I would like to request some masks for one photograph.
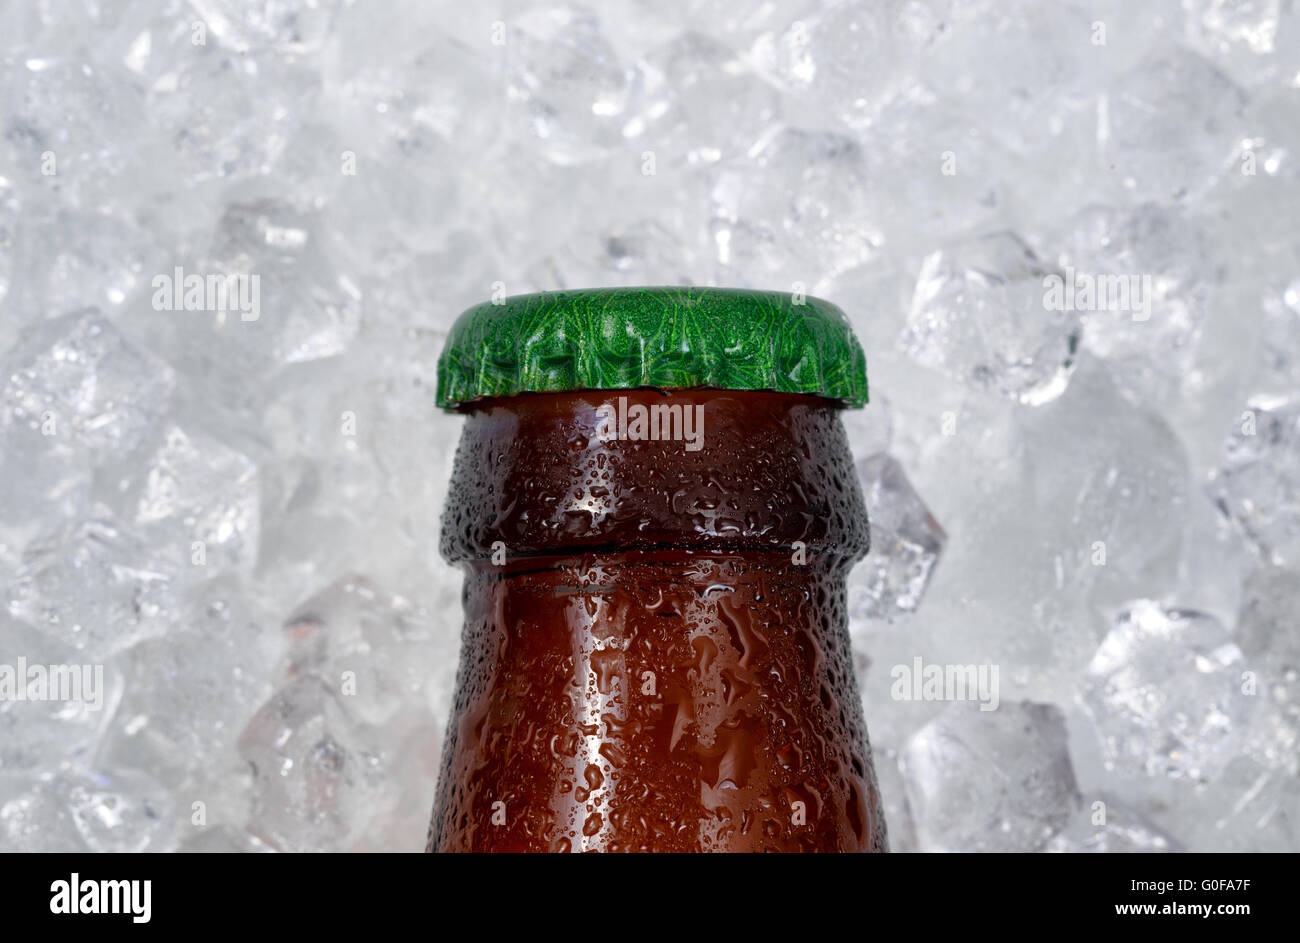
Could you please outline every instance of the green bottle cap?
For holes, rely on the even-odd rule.
[[[645,287],[561,291],[515,296],[469,308],[454,323],[438,364],[437,405],[449,409],[478,399],[523,393],[637,388],[711,388],[805,393],[838,400],[851,407],[862,407],[868,398],[865,356],[844,313],[837,306],[818,298],[777,292],[699,287]]]

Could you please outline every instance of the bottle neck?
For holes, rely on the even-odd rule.
[[[810,563],[840,570],[864,556],[870,543],[867,517],[836,402],[801,394],[703,389],[663,391],[641,389],[534,394],[482,400],[468,406],[443,520],[441,552],[452,563],[486,559],[498,564],[527,557],[674,550],[711,553],[807,552]]]

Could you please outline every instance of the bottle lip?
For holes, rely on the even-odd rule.
[[[510,296],[476,305],[463,312],[453,325],[438,363],[437,404],[448,411],[481,399],[527,393],[566,392],[647,388],[668,390],[701,388],[807,394],[838,401],[847,408],[861,407],[869,400],[865,355],[844,312],[829,301],[800,293],[691,286],[663,286],[569,290]]]

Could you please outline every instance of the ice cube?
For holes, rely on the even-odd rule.
[[[1189,34],[1199,35],[1211,44],[1226,47],[1240,42],[1256,54],[1261,55],[1272,52],[1276,45],[1282,12],[1280,0],[1249,0],[1243,3],[1232,0],[1185,0],[1184,5],[1189,17]]]
[[[1075,813],[1066,827],[1049,841],[1043,850],[1052,853],[1167,853],[1183,851],[1181,844],[1114,796],[1103,794],[1099,799],[1087,800],[1081,809]]]
[[[1096,727],[1107,769],[1201,781],[1217,775],[1239,750],[1260,702],[1243,684],[1246,668],[1241,651],[1218,621],[1204,614],[1167,608],[1151,600],[1137,600],[1121,611],[1088,667],[1081,702]]]
[[[150,541],[178,547],[193,567],[229,567],[250,569],[257,558],[260,516],[260,481],[257,467],[249,458],[206,432],[169,423],[159,429],[140,449],[101,472],[101,496],[120,516],[138,526]]]
[[[1261,673],[1261,687],[1271,703],[1272,712],[1250,743],[1258,762],[1290,771],[1293,775],[1300,774],[1300,635],[1295,629],[1297,607],[1300,603],[1300,571],[1261,567],[1250,573],[1244,581],[1234,635],[1251,667]]]
[[[33,325],[0,362],[3,408],[0,414],[0,434],[5,437],[4,453],[36,451],[65,451],[84,461],[94,462],[111,453],[130,450],[165,410],[176,381],[171,367],[138,348],[98,312],[87,308]]]
[[[428,616],[408,600],[383,593],[368,581],[356,576],[344,578],[301,604],[284,626],[290,641],[291,674],[298,675],[315,674],[333,686],[351,715],[373,724],[385,724],[400,709],[412,706],[435,707],[427,687],[454,663],[456,652],[446,638],[437,639],[427,623]]]
[[[743,158],[728,163],[714,178],[710,197],[712,212],[711,232],[719,265],[728,280],[739,285],[801,285],[809,292],[822,281],[870,261],[884,240],[868,209],[869,168],[862,144],[850,136],[835,132],[787,128],[765,138]]]
[[[1300,388],[1300,276],[1290,281],[1279,290],[1270,291],[1264,300],[1264,328],[1262,338],[1268,387],[1267,392],[1281,393]]]
[[[445,726],[457,664],[458,632],[432,632],[428,614],[405,599],[383,593],[363,577],[344,578],[300,605],[286,623],[290,682],[259,712],[240,739],[241,751],[254,767],[255,831],[280,847],[344,847],[355,850],[418,849],[428,815],[428,783],[436,778],[440,735]],[[283,776],[267,772],[272,764]]]
[[[1300,17],[1293,4],[1280,0],[1184,0],[1187,38],[1197,50],[1209,57],[1235,79],[1248,86],[1293,84],[1300,71]]]
[[[1060,401],[1030,410],[1005,397],[940,382],[924,383],[925,374],[916,373],[918,388],[908,387],[910,412],[897,425],[909,454],[908,473],[949,534],[942,562],[933,572],[924,603],[907,622],[906,633],[917,640],[912,653],[902,652],[904,664],[915,654],[964,665],[998,665],[1004,697],[1049,701],[1059,696],[1095,650],[1098,630],[1085,605],[1098,572],[1087,558],[1095,537],[1076,534],[1075,496],[1098,487],[1097,506],[1120,497],[1101,476],[1079,467],[1079,460],[1042,464],[1038,450],[1051,457],[1054,448],[1068,446],[1081,456],[1085,447],[1060,410],[1085,409],[1089,394],[1076,388],[1077,376]],[[1072,476],[1047,498],[1034,491],[1039,479],[1048,486],[1047,472]],[[1052,431],[1051,445],[1030,434],[1039,428]]]
[[[77,769],[34,777],[0,778],[0,835],[7,851],[57,851],[134,852],[168,850],[174,797],[146,774],[136,771],[103,772],[94,770]]]
[[[577,6],[537,8],[512,19],[502,40],[508,97],[517,104],[520,132],[530,130],[536,137],[535,146],[546,159],[561,165],[579,164],[608,154],[621,143],[631,87],[631,72],[621,61],[595,15]]]
[[[341,247],[357,270],[382,278],[416,254],[447,251],[449,239],[465,239],[464,207],[470,202],[483,209],[462,175],[430,175],[419,171],[431,162],[446,166],[477,162],[494,147],[508,104],[492,71],[498,56],[484,55],[480,43],[464,44],[434,31],[409,62],[371,48],[326,86],[324,106],[350,115],[349,121],[340,126],[309,125],[287,144],[282,172],[302,198],[323,205],[324,226],[344,229],[349,235]],[[434,270],[438,276],[466,279],[490,260],[481,254],[467,260],[465,268],[451,258]],[[447,299],[448,308],[467,307],[479,300],[500,271],[480,281],[472,300]],[[375,44],[371,22],[346,37],[362,44]],[[392,311],[409,315],[425,306]],[[416,12],[410,10],[401,19],[407,23]],[[370,310],[383,312],[386,306],[376,305]]]
[[[981,388],[991,388],[1029,404],[1042,404],[1063,393],[1073,368],[1079,336],[1078,313],[1050,303],[1048,291],[1052,276],[1060,277],[1023,240],[1008,231],[967,240],[931,253],[922,264],[900,345],[915,361]]]
[[[1257,558],[1250,548],[1244,545],[1234,525],[1225,519],[1207,495],[1194,493],[1190,496],[1182,555],[1177,573],[1178,597],[1181,605],[1213,616],[1226,625],[1234,625],[1243,601],[1243,579]]]
[[[298,55],[317,51],[331,34],[340,9],[340,4],[323,0],[303,4],[275,2],[260,4],[251,8],[236,0],[190,0],[190,5],[198,19],[222,45],[240,53],[268,47],[285,54]]]
[[[895,751],[874,750],[873,762],[883,811],[888,830],[889,851],[897,853],[909,853],[917,851],[916,833],[907,799],[905,783],[899,768],[899,757]]]
[[[124,683],[121,668],[115,663],[90,664],[71,647],[0,612],[0,688],[5,690],[0,697],[0,772],[47,768],[66,762],[85,762],[90,758],[121,697]]]
[[[1132,209],[1094,206],[1082,210],[1067,226],[1061,258],[1074,291],[1068,296],[1084,318],[1083,346],[1109,362],[1126,386],[1145,400],[1179,395],[1194,366],[1214,290],[1225,278],[1225,260],[1216,246],[1218,239],[1202,220],[1178,209],[1147,202]]]
[[[916,610],[948,538],[911,485],[898,461],[887,454],[879,453],[860,462],[858,468],[871,528],[871,549],[866,559],[858,565],[850,579],[850,604],[855,616],[893,621]]]
[[[92,205],[106,184],[123,175],[138,173],[141,155],[138,143],[149,138],[141,91],[122,67],[87,58],[84,40],[73,40],[59,49],[47,44],[38,55],[28,46],[27,53],[8,58],[0,67],[5,77],[0,83],[0,114],[4,115],[4,131],[0,146],[10,151],[8,164],[17,179],[42,185],[54,183]],[[80,242],[104,251],[103,258],[109,260],[108,245],[94,239]],[[50,236],[76,237],[75,229],[68,227]]]
[[[903,51],[905,31],[895,30],[887,8],[868,3],[850,1],[825,5],[811,16],[792,20],[782,30],[762,33],[755,42],[751,54],[759,69],[772,81],[791,92],[801,112],[858,127],[867,125],[894,88],[906,81],[897,65]]]
[[[312,676],[302,676],[280,689],[253,717],[239,738],[239,751],[254,772],[251,832],[281,851],[343,850],[361,838],[369,821],[381,812],[386,768],[383,758],[369,749],[359,734],[357,721],[349,716],[335,688]]]
[[[127,662],[132,680],[114,723],[114,729],[101,757],[108,763],[152,770],[168,777],[169,785],[183,781],[185,774],[215,769],[232,757],[235,738],[272,691],[272,669],[280,663],[285,647],[280,631],[252,609],[248,601],[252,588],[227,576],[202,585],[185,595],[169,636],[143,642],[129,654]]]
[[[940,97],[979,117],[979,124],[1006,140],[1019,153],[1038,148],[1087,104],[1087,91],[1096,85],[1100,73],[1115,59],[1095,44],[1095,22],[1104,18],[1100,11],[1067,6],[1045,7],[1030,0],[1002,0],[994,3],[963,0],[927,0],[899,5],[896,17],[903,22],[893,42],[900,50],[911,46],[915,82],[931,86]],[[1112,31],[1107,41],[1118,44],[1124,35],[1112,16],[1104,16]],[[1071,157],[1055,149],[1054,172],[1058,173]],[[1143,24],[1124,25],[1131,29],[1151,28]]]
[[[1234,522],[1250,543],[1266,559],[1277,565],[1291,565],[1300,562],[1300,395],[1260,395],[1250,399],[1225,444],[1223,461],[1210,483],[1210,492],[1222,513]]]
[[[1068,753],[1064,716],[1055,706],[1027,702],[1004,702],[996,711],[981,711],[976,704],[953,703],[912,738],[900,756],[921,851],[1027,852],[1037,850],[1071,819],[1081,800]]]
[[[1178,822],[1180,834],[1192,852],[1293,852],[1300,846],[1300,786],[1293,772],[1262,766],[1247,757],[1237,757],[1214,780],[1197,788],[1192,794],[1178,797],[1167,813],[1168,817]]]
[[[989,123],[974,117],[947,99],[914,89],[893,99],[859,136],[867,156],[869,171],[865,215],[880,228],[886,247],[909,255],[929,252],[936,245],[962,239],[966,235],[1002,225],[1018,199],[1032,199],[1027,180],[1008,173],[1019,162]],[[859,299],[846,311],[863,305]]]
[[[637,101],[637,114],[630,118],[624,132],[631,138],[641,139],[665,156],[656,159],[665,161],[665,171],[681,160],[690,165],[707,165],[741,155],[761,141],[777,123],[781,113],[780,94],[775,88],[757,79],[742,57],[721,41],[699,33],[685,33],[636,64],[644,87]]]
[[[1113,382],[1111,373],[1089,358],[1082,362],[1065,396],[1049,406],[1025,416],[1022,428],[1032,474],[1029,485],[1037,520],[1065,584],[1092,594],[1095,600],[1118,605],[1153,585],[1170,592],[1176,580],[1188,520],[1191,488],[1187,454],[1179,438],[1158,413],[1135,405]],[[1105,428],[1105,436],[1096,435],[1097,428]]]
[[[114,519],[101,507],[99,513],[50,533],[26,548],[21,566],[7,590],[8,611],[63,644],[74,647],[82,659],[97,663],[146,639],[165,634],[174,616],[179,567],[177,548],[151,544],[138,533]]]
[[[167,850],[168,835],[173,823],[170,818],[175,802],[174,796],[144,772],[123,770],[110,773],[98,772],[70,775],[58,781],[56,788],[60,797],[66,801],[78,830],[89,847],[97,852],[140,852],[150,850]]]
[[[175,372],[161,360],[139,349],[95,310],[83,310],[34,324],[0,360],[0,474],[5,498],[0,503],[0,533],[20,547],[40,532],[90,512],[92,469],[109,456],[127,452],[143,439],[167,409],[175,386]]]
[[[33,207],[26,215],[15,237],[14,302],[26,319],[67,312],[89,306],[110,311],[122,309],[148,288],[149,281],[165,256],[157,235],[157,226],[142,225],[124,213],[103,209],[92,211],[67,208],[38,209]]]
[[[1249,574],[1243,588],[1241,606],[1234,635],[1246,655],[1257,665],[1267,670],[1275,683],[1294,684],[1300,681],[1300,634],[1295,631],[1296,612],[1300,604],[1300,571],[1270,567],[1259,567]],[[1300,689],[1296,689],[1292,695],[1300,695]],[[1300,708],[1300,697],[1295,698]]]
[[[338,269],[318,216],[279,201],[266,200],[227,206],[208,256],[199,264],[204,274],[258,276],[257,310],[233,314],[243,331],[231,332],[245,345],[265,346],[278,363],[296,363],[340,354],[358,334],[360,314],[360,288],[352,276]]]
[[[199,42],[195,26],[205,21],[198,19],[180,29],[165,18],[151,34],[152,55],[142,70],[146,86],[145,109],[187,184],[249,177],[270,172],[282,158],[290,136],[304,116],[310,114],[320,93],[320,72],[303,66],[296,57],[279,58],[255,53],[234,53],[214,38]]]
[[[1099,100],[1098,143],[1102,154],[1137,200],[1178,201],[1203,192],[1215,177],[1223,171],[1237,141],[1244,136],[1245,94],[1227,77],[1199,54],[1178,46],[1157,47],[1126,74],[1116,77]]]
[[[7,852],[85,852],[89,849],[65,800],[59,795],[51,775],[33,776],[0,776],[0,839]]]

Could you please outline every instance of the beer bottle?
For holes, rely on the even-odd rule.
[[[887,851],[886,835],[854,673],[846,624],[846,575],[869,548],[868,521],[839,412],[867,402],[865,358],[842,311],[818,298],[771,292],[683,287],[565,291],[519,296],[470,308],[455,322],[438,365],[438,405],[465,415],[442,525],[441,553],[464,570],[462,653],[427,846],[431,851],[522,852]]]

